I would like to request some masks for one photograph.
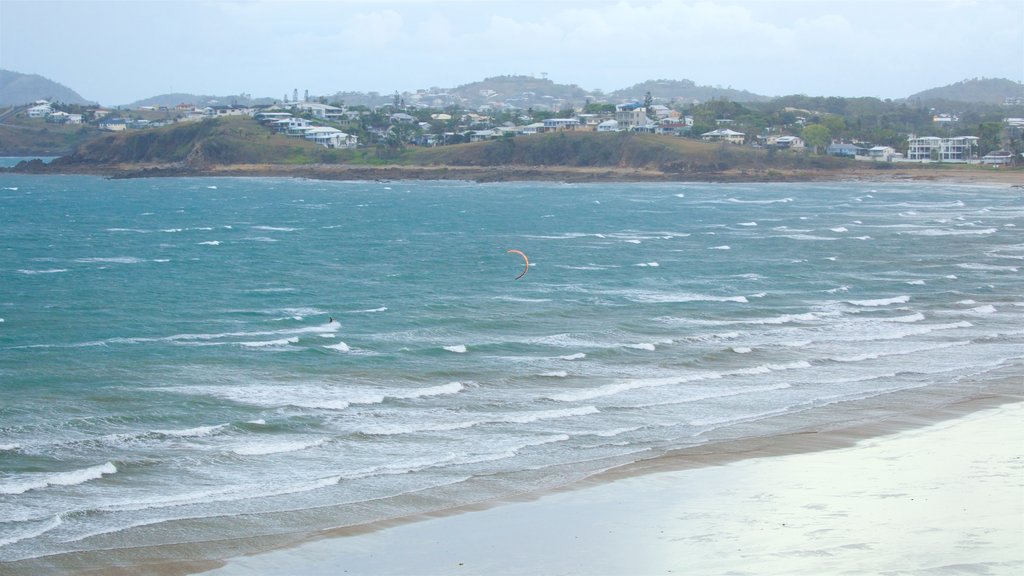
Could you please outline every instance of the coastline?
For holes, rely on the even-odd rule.
[[[599,522],[612,527],[607,534],[623,534],[621,507],[646,506],[645,514],[628,518],[666,530],[676,521],[662,516],[665,502],[684,503],[696,510],[736,505],[735,514],[745,513],[732,493],[715,494],[717,505],[703,501],[705,488],[723,485],[722,473],[754,466],[754,478],[783,469],[829,470],[829,479],[853,478],[861,474],[865,446],[886,446],[906,435],[922,437],[918,447],[889,458],[894,462],[910,462],[905,469],[887,472],[882,481],[902,483],[902,495],[910,492],[903,474],[973,457],[987,458],[993,445],[1011,453],[1002,460],[972,464],[1004,489],[1017,490],[1015,534],[1024,539],[1024,429],[1003,419],[986,417],[1011,408],[1016,410],[1015,424],[1024,413],[1024,380],[1017,374],[999,380],[944,385],[932,390],[913,389],[858,403],[816,424],[803,424],[781,434],[711,442],[616,467],[566,486],[451,507],[438,502],[434,511],[309,533],[292,533],[234,540],[86,552],[11,563],[4,567],[12,576],[44,572],[96,576],[154,575],[255,576],[340,573],[342,565],[350,574],[477,574],[600,573],[601,563],[582,569],[558,565],[568,558],[600,558],[605,555],[633,553],[615,540],[589,544],[574,539],[558,549],[528,553],[519,548],[524,539],[540,547],[546,540],[535,538],[531,527],[565,525],[563,531],[589,530],[578,522],[589,515],[606,514]],[[954,447],[952,441],[931,436],[929,430],[955,428],[969,419],[981,422],[976,445]],[[645,543],[651,556],[672,557],[665,545],[678,541],[658,534]],[[717,543],[716,528],[688,523],[688,528],[702,533],[699,549]],[[524,516],[523,533],[497,536],[508,517]],[[681,563],[674,573],[766,573],[745,571],[737,564],[707,572],[692,572]],[[798,507],[770,512],[787,516],[787,522],[798,522],[811,508]],[[868,488],[837,493],[833,504],[857,497]],[[715,522],[732,523],[730,530],[744,532],[747,526],[720,515]],[[959,486],[962,493],[985,493],[991,486]],[[625,565],[606,573],[649,574]],[[895,488],[876,486],[871,488],[889,499]],[[419,556],[393,553],[397,546],[411,547]],[[758,491],[782,489],[786,486],[758,484]],[[591,494],[600,494],[604,505],[593,506]],[[452,550],[450,546],[476,539],[475,544]],[[771,538],[763,530],[748,537],[759,538]],[[496,562],[486,566],[468,564],[466,558],[475,563]],[[995,525],[985,531],[1007,530]],[[1004,435],[1015,432],[1018,442]]]
[[[534,181],[576,183],[633,183],[656,182],[751,183],[848,181],[917,181],[1020,186],[1024,187],[1024,170],[974,166],[899,165],[866,163],[842,169],[813,169],[752,167],[713,171],[674,172],[628,167],[523,166],[391,165],[304,164],[300,165],[270,164],[234,164],[193,167],[164,164],[86,164],[51,166],[40,163],[21,169],[5,169],[7,173],[30,174],[93,175],[116,179],[166,177],[282,177],[318,180],[367,181],[424,180],[446,180],[486,182]]]
[[[983,395],[885,421],[820,433],[800,433],[733,443],[725,449],[686,452],[616,469],[571,486],[541,494],[361,527],[337,530],[297,547],[231,559],[205,576],[230,576],[349,573],[354,574],[653,574],[657,573],[818,574],[850,569],[857,573],[943,573],[948,564],[949,573],[1010,574],[1024,566],[1024,551],[1012,545],[1024,536],[1024,476],[1021,449],[1024,433],[1017,424],[1024,413],[1024,395]]]

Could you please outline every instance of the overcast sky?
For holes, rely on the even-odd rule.
[[[345,91],[392,93],[434,87],[448,88],[498,75],[527,74],[607,92],[652,79],[691,79],[699,85],[731,87],[771,96],[785,95],[905,97],[915,92],[976,77],[1024,79],[1024,0],[423,0],[177,0],[0,0],[0,68],[44,76],[104,105],[118,105],[169,92],[280,98],[296,89],[320,96]]]

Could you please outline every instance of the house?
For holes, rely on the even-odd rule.
[[[117,132],[127,130],[127,121],[122,118],[105,118],[99,122],[98,127],[103,130]]]
[[[52,108],[49,103],[42,101],[42,103],[37,103],[26,111],[29,118],[45,118],[52,113]]]
[[[398,113],[390,114],[390,120],[392,123],[407,124],[413,124],[417,121],[416,118],[406,113]]]
[[[709,141],[719,141],[742,145],[745,140],[745,134],[726,128],[722,129],[718,129],[705,133],[701,135],[702,140]]]
[[[299,101],[301,102],[293,102],[287,105],[293,112],[300,113],[306,113],[318,118],[327,119],[339,118],[344,115],[344,109],[334,106],[313,102]]]
[[[633,103],[624,105],[617,106],[615,119],[617,122],[620,130],[630,131],[639,126],[646,126],[652,123],[646,115],[646,111],[641,105]]]
[[[989,165],[1007,165],[1012,163],[1014,158],[1013,152],[1005,150],[997,150],[987,154],[981,158],[981,163]]]
[[[866,149],[851,143],[831,143],[826,150],[826,154],[830,156],[847,157],[853,158],[854,157],[867,155],[867,151]]]
[[[892,147],[879,145],[873,147],[868,150],[867,156],[873,160],[891,161],[896,154],[896,150]]]
[[[576,118],[551,118],[543,121],[545,131],[556,131],[575,130],[579,125],[579,120]]]
[[[66,124],[77,125],[82,124],[83,118],[81,114],[72,114],[61,111],[55,111],[46,117],[47,122],[59,124]]]
[[[309,126],[303,130],[303,137],[307,140],[309,140],[328,148],[355,148],[357,144],[357,138],[333,127],[317,126]]]
[[[778,136],[768,138],[767,145],[781,149],[803,149],[805,145],[802,139],[796,136]]]
[[[526,125],[521,128],[521,133],[525,135],[535,134],[545,132],[545,127],[543,122],[539,122]]]
[[[978,137],[968,136],[963,136],[951,138],[927,137],[916,137],[912,135],[908,139],[908,148],[907,159],[911,161],[928,161],[933,160],[945,162],[966,162],[977,157]]]
[[[609,119],[602,122],[597,125],[597,132],[615,132],[619,131],[619,127],[617,121],[613,119]]]

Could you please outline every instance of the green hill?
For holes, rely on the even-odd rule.
[[[938,101],[1001,104],[1008,98],[1024,98],[1024,85],[1007,79],[998,79],[976,78],[966,80],[942,87],[934,88],[911,95],[906,99],[912,101],[919,101],[923,103]]]
[[[626,133],[559,132],[432,148],[409,147],[393,149],[332,150],[301,140],[271,133],[250,118],[224,118],[149,130],[106,135],[81,145],[70,155],[56,159],[49,168],[55,171],[81,171],[110,173],[158,168],[183,173],[198,173],[225,167],[258,166],[271,172],[276,167],[320,169],[326,166],[358,168],[393,166],[411,169],[419,168],[518,169],[553,168],[657,171],[666,174],[710,174],[732,170],[827,169],[845,166],[845,161],[833,158],[765,151],[666,136]]]
[[[120,164],[155,165],[175,165],[199,170],[208,165],[253,163],[262,164],[289,164],[314,163],[331,159],[330,151],[313,143],[272,133],[251,119],[235,117],[179,124],[150,130],[121,132],[102,136],[80,145],[73,153],[52,162],[55,168],[74,166],[110,166]]]
[[[63,85],[35,74],[26,74],[0,69],[0,106],[19,106],[39,100],[62,102],[66,104],[92,104],[75,91]]]

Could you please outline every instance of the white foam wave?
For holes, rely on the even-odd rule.
[[[444,346],[443,349],[450,352],[456,353],[463,354],[467,352],[467,347],[464,345],[453,345],[451,346]]]
[[[906,282],[906,284],[911,285],[924,285],[927,283],[923,280],[911,280]]]
[[[117,470],[113,463],[108,462],[104,464],[82,469],[58,473],[24,475],[22,480],[10,483],[0,484],[0,495],[15,495],[52,486],[72,486],[98,479],[106,475],[115,474]]]
[[[770,325],[776,325],[800,322],[812,322],[820,319],[816,313],[809,313],[790,314],[786,314],[775,317],[759,319],[743,320],[735,321],[730,323],[739,324]]]
[[[941,229],[933,228],[931,229],[903,231],[904,234],[920,236],[931,236],[935,237],[940,236],[982,235],[987,235],[997,233],[997,228],[973,229]]]
[[[983,305],[971,309],[967,312],[974,314],[979,315],[991,314],[996,312],[996,308],[991,305]]]
[[[203,426],[180,430],[153,430],[153,432],[164,436],[177,437],[204,437],[212,435],[228,427],[229,423],[217,425]]]
[[[18,444],[0,444],[0,451],[14,451],[19,450],[21,446]]]
[[[211,241],[207,241],[197,243],[200,245],[219,246],[222,242],[215,240]]]
[[[779,237],[803,241],[832,241],[839,240],[839,238],[831,237],[818,236],[809,234],[786,234]]]
[[[779,203],[789,203],[794,201],[794,198],[790,197],[785,197],[787,198],[764,200],[744,200],[736,198],[728,198],[727,201],[731,203],[746,204],[763,204],[763,205]]]
[[[257,456],[300,451],[324,445],[327,439],[320,439],[312,440],[265,442],[260,442],[236,447],[231,449],[233,453],[244,456]]]
[[[626,294],[626,297],[632,301],[644,303],[671,303],[694,302],[706,301],[707,302],[725,302],[748,303],[748,299],[744,296],[715,296],[711,295],[681,292],[679,293],[669,293],[637,291]]]
[[[37,537],[58,527],[63,523],[59,515],[55,515],[46,522],[42,523],[35,527],[20,533],[0,540],[0,547],[7,546],[25,540]]]
[[[538,375],[544,377],[559,378],[565,378],[568,376],[568,372],[563,370],[559,370],[557,371],[553,371],[545,372]]]
[[[146,261],[142,259],[133,257],[94,257],[90,258],[79,258],[75,260],[75,262],[82,263],[103,263],[126,264],[136,264],[144,262]]]
[[[955,342],[949,342],[936,345],[913,346],[899,350],[894,350],[890,349],[885,351],[864,353],[846,356],[833,356],[828,359],[833,361],[844,363],[854,363],[869,360],[879,359],[885,357],[910,355],[925,352],[945,349],[953,347],[970,345],[970,341],[959,341]]]
[[[758,226],[758,224],[755,220],[750,222],[744,222],[737,224],[740,226],[750,227],[754,227]]]
[[[17,272],[21,274],[27,275],[46,274],[51,274],[67,272],[67,269],[54,268],[52,269],[42,269],[38,270],[30,269],[18,269]]]
[[[357,310],[351,311],[348,313],[376,313],[388,311],[388,307],[382,307],[371,309]]]
[[[657,262],[648,262],[644,263],[640,263],[636,264],[636,266],[641,267],[658,267],[661,265]]]
[[[838,227],[830,228],[830,231],[838,233],[848,232],[848,228],[840,226]]]
[[[731,246],[727,245],[720,245],[718,246],[711,247],[708,249],[715,250],[731,250]]]
[[[584,353],[576,353],[568,355],[558,357],[563,360],[582,360],[588,356]]]
[[[915,313],[909,315],[891,318],[887,318],[886,321],[892,322],[909,323],[918,322],[924,320],[925,316],[921,313]]]
[[[732,347],[730,348],[734,353],[741,354],[747,354],[752,352],[752,348],[748,347]]]
[[[466,384],[457,381],[446,384],[430,387],[406,390],[390,390],[384,395],[386,398],[401,399],[412,399],[442,395],[446,395],[459,393],[467,388]]]
[[[625,346],[628,348],[647,351],[656,351],[656,345],[652,343],[638,343],[636,344],[631,344]]]
[[[560,402],[577,402],[612,396],[629,392],[636,389],[675,385],[706,380],[716,380],[731,376],[751,376],[787,370],[797,370],[810,368],[812,364],[802,360],[785,364],[767,364],[734,370],[696,372],[680,376],[674,376],[663,378],[638,378],[591,388],[569,390],[565,392],[547,397],[548,399]]]
[[[362,431],[367,434],[384,436],[410,434],[429,432],[443,432],[466,429],[489,424],[528,424],[540,421],[585,416],[600,412],[595,406],[584,406],[571,408],[546,410],[500,415],[493,415],[481,419],[445,422],[414,424],[371,426]]]
[[[292,232],[298,230],[297,228],[289,227],[279,227],[262,225],[252,226],[253,229],[258,230],[273,231]]]
[[[259,341],[239,342],[238,345],[249,348],[256,348],[279,347],[285,346],[296,343],[299,341],[298,337],[287,338],[267,341]]]
[[[847,302],[853,305],[865,307],[874,307],[887,306],[895,304],[903,304],[909,302],[910,296],[905,295],[895,297],[882,299],[862,300],[851,300]]]
[[[245,485],[228,488],[202,491],[159,497],[153,497],[137,500],[132,500],[114,503],[103,506],[100,510],[105,511],[130,511],[200,504],[206,505],[217,502],[228,502],[293,494],[311,491],[337,484],[341,480],[341,476],[330,476],[292,485],[281,486],[277,485]],[[104,533],[99,532],[83,536],[87,537]]]
[[[343,352],[350,352],[350,347],[346,343],[342,342],[337,343],[332,345],[325,345],[324,348],[338,351]]]
[[[292,407],[317,410],[344,410],[354,404],[360,405],[379,404],[389,399],[409,400],[418,398],[458,393],[466,389],[467,385],[460,382],[452,382],[447,384],[423,388],[399,389],[357,389],[326,385],[309,384],[297,385],[263,385],[230,387],[182,386],[163,389],[167,391],[195,395],[211,396],[229,401],[269,408]]]
[[[1015,273],[1019,271],[1019,267],[1013,266],[992,265],[977,263],[962,263],[957,265],[959,268],[972,270],[985,271],[1000,271],[1013,272]]]

